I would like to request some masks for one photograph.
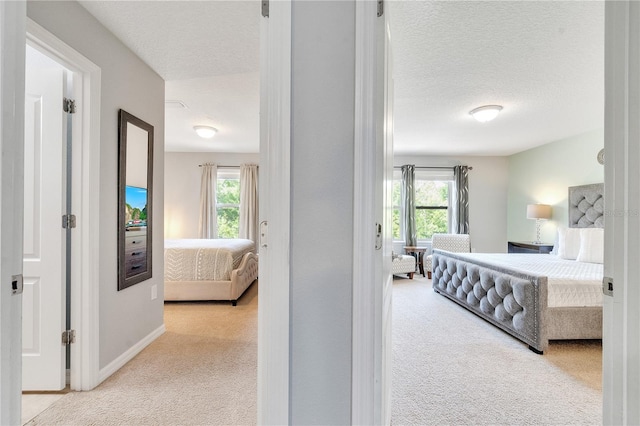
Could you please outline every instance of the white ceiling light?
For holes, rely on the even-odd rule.
[[[199,136],[203,138],[209,139],[215,137],[213,136],[217,133],[217,129],[213,127],[209,126],[194,126],[194,129]]]
[[[477,121],[484,123],[492,120],[497,117],[497,116],[503,107],[499,105],[486,105],[473,109],[468,113],[473,116]]]

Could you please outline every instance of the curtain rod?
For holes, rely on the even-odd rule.
[[[446,169],[451,170],[455,167],[454,166],[448,167],[440,167],[432,166],[434,167],[428,166],[415,166],[416,169]],[[402,168],[402,166],[394,166],[394,169],[398,169]],[[468,167],[468,170],[473,170],[473,167]]]

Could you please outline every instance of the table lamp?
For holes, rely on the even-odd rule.
[[[527,219],[536,219],[536,239],[535,244],[541,244],[540,237],[540,229],[542,220],[547,220],[551,218],[551,206],[544,204],[528,204],[527,207]]]

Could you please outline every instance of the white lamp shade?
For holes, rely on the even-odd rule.
[[[542,204],[531,204],[527,206],[527,219],[550,219],[551,217],[552,210],[550,205]]]
[[[211,138],[217,133],[217,129],[213,127],[209,126],[194,126],[194,129],[199,136],[207,139]]]
[[[473,109],[468,113],[473,116],[477,121],[484,123],[495,119],[502,109],[502,106],[496,105],[486,105]]]

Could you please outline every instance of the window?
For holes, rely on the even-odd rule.
[[[433,233],[450,233],[451,225],[451,197],[453,182],[453,171],[448,169],[436,170],[426,170],[416,168],[414,185],[415,189],[415,216],[417,240],[431,240]],[[401,170],[394,170],[393,199],[393,240],[404,240],[404,216],[401,196],[402,174]]]
[[[219,238],[238,238],[239,232],[240,183],[240,170],[235,169],[218,169],[217,177],[216,200],[218,235]]]

